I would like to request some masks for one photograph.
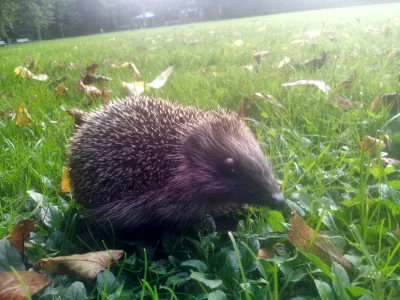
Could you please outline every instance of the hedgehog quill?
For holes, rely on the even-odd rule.
[[[219,215],[234,205],[256,205],[283,208],[285,200],[275,179],[268,161],[251,131],[235,112],[223,110],[205,111],[192,107],[186,107],[169,101],[143,96],[119,100],[85,115],[83,124],[77,128],[70,145],[68,164],[73,195],[78,202],[88,209],[93,221],[98,224],[109,222],[118,230],[132,230],[149,227],[180,229],[203,219],[208,215],[212,217]]]

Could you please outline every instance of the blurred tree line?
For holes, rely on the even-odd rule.
[[[149,26],[161,26],[180,23],[244,17],[301,10],[387,2],[395,2],[395,0],[278,0],[153,0],[0,0],[0,39],[10,38],[48,39],[85,35],[96,33],[131,29]],[[141,17],[148,12],[152,13],[148,21]]]

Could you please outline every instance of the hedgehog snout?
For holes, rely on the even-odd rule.
[[[282,193],[278,192],[280,193],[276,193],[272,194],[269,203],[269,205],[272,209],[283,210],[284,207],[286,203],[286,201]]]

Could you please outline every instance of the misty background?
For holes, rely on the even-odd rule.
[[[168,26],[180,24],[264,15],[271,14],[318,9],[397,2],[393,0],[278,0],[145,0],[0,0],[0,39],[11,41],[20,38],[28,38],[32,40],[51,39],[78,36],[106,32],[136,29],[160,26]]]

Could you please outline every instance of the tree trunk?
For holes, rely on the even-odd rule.
[[[63,23],[60,23],[59,25],[62,37],[62,38],[66,38],[65,37],[63,26]]]
[[[36,28],[37,38],[40,42],[42,39],[41,33],[41,29],[40,26],[37,26]]]

